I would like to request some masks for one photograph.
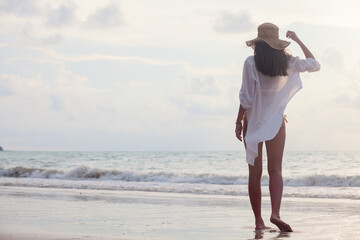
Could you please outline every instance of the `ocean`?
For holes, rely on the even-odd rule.
[[[245,152],[239,151],[164,152],[166,151],[152,152],[138,151],[126,152],[122,151],[116,152],[65,152],[35,151],[2,151],[0,155],[0,186],[13,187],[33,187],[63,189],[80,189],[125,191],[166,192],[193,194],[247,196],[247,185],[248,167],[245,161]],[[342,151],[286,151],[283,160],[284,198],[290,197],[295,198],[360,199],[360,152]],[[266,157],[263,158],[263,196],[268,196],[268,175],[266,171]]]

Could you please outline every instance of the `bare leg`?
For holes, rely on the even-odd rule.
[[[255,160],[254,166],[248,164],[249,168],[249,173],[248,188],[249,196],[252,208],[255,218],[255,230],[260,230],[265,229],[267,228],[262,218],[261,213],[261,187],[262,165],[262,151],[263,143],[261,142],[258,146],[258,156]],[[247,127],[247,119],[246,115],[244,119],[243,135],[244,143],[246,149],[245,135],[246,137]]]
[[[258,146],[258,156],[255,160],[254,166],[253,166],[249,164],[249,173],[248,188],[249,196],[252,208],[255,218],[255,230],[259,230],[267,228],[266,227],[262,218],[261,213],[261,187],[262,165],[262,149],[263,143],[261,142]]]
[[[270,219],[270,221],[278,227],[281,231],[288,232],[292,232],[291,227],[280,219],[280,209],[283,190],[282,165],[282,160],[285,142],[286,133],[285,130],[285,123],[283,123],[277,135],[271,140],[265,142],[266,146],[268,162],[269,184],[272,212]]]

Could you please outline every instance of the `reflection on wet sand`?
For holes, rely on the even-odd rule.
[[[268,229],[266,230],[258,230],[254,231],[255,234],[254,239],[263,239],[266,232],[267,233],[273,233],[278,235],[274,236],[273,236],[268,239],[277,239],[288,238],[290,237],[290,233],[288,232],[280,232],[274,229]]]

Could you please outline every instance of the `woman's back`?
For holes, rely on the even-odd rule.
[[[320,65],[314,58],[301,59],[298,57],[289,57],[288,61],[287,76],[268,76],[259,71],[256,65],[254,56],[249,56],[244,63],[242,86],[240,92],[240,102],[247,110],[247,116],[248,122],[247,135],[245,140],[247,144],[247,163],[252,164],[257,155],[257,143],[272,139],[275,136],[282,124],[284,111],[288,103],[295,94],[302,88],[302,84],[299,73],[306,71],[312,72],[320,69]]]

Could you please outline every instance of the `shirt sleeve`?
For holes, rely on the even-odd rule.
[[[247,109],[251,108],[256,91],[256,77],[253,64],[252,65],[248,58],[244,63],[242,83],[239,95],[240,100],[240,104],[241,104],[243,108]]]
[[[304,71],[313,72],[318,71],[320,70],[320,66],[319,62],[312,58],[301,59],[298,57],[292,57],[290,60],[289,64],[291,69],[296,72],[306,72]]]

